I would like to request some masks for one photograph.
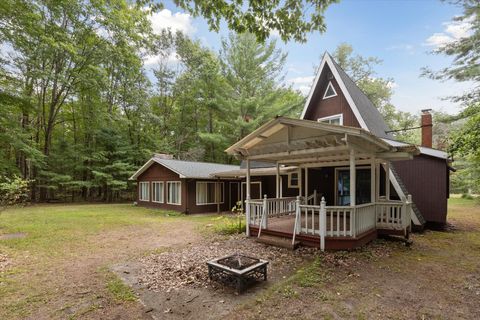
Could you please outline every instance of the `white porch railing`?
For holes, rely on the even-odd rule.
[[[376,203],[376,226],[381,229],[402,230],[406,231],[406,229],[410,226],[411,220],[411,210],[412,202],[411,195],[408,195],[407,199],[403,201],[381,201]]]
[[[286,215],[294,214],[296,209],[295,197],[274,198],[268,199],[266,194],[263,199],[258,199],[247,201],[247,213],[249,224],[252,225],[258,226],[259,230],[257,236],[260,237],[262,229],[266,229],[268,224],[268,218],[274,217],[278,217]]]
[[[323,251],[325,244],[325,237],[356,237],[370,230],[377,228],[395,230],[402,230],[406,233],[411,222],[411,195],[404,201],[384,201],[354,206],[327,206],[323,197],[319,205],[302,204],[305,202],[299,197],[295,198],[261,199],[247,201],[247,220],[249,225],[259,226],[258,237],[262,229],[266,229],[268,225],[268,218],[296,213],[292,240],[293,244],[297,234],[320,236],[320,246]],[[247,225],[247,235],[249,230]]]
[[[375,209],[376,205],[375,203],[365,204],[355,206],[355,218],[353,222],[355,231],[354,235],[355,237],[376,227],[376,213]]]

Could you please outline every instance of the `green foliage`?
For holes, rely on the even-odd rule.
[[[185,0],[176,0],[175,3],[180,7],[186,10],[196,16],[200,15],[204,17],[212,30],[219,31],[220,27],[220,23],[223,19],[227,24],[229,29],[241,33],[248,32],[254,34],[259,41],[263,41],[268,38],[272,31],[277,31],[282,39],[282,40],[287,41],[291,39],[302,42],[306,41],[306,36],[309,32],[316,31],[324,32],[326,28],[323,15],[326,9],[330,4],[338,2],[338,0],[304,0],[300,1],[294,0],[290,0],[282,2],[276,1],[264,1],[252,0],[247,2],[222,0],[218,1],[198,0],[189,1]]]
[[[214,232],[220,234],[225,235],[240,234],[245,232],[246,228],[245,220],[243,216],[238,216],[236,217],[221,217],[223,218],[217,220],[214,225]]]
[[[468,105],[472,103],[478,103],[480,96],[480,68],[478,60],[480,56],[480,3],[476,0],[461,0],[456,3],[463,8],[463,15],[454,16],[453,21],[457,23],[462,23],[468,25],[470,32],[468,36],[460,38],[442,45],[433,52],[436,54],[441,54],[453,57],[453,61],[451,65],[440,70],[434,71],[428,68],[423,68],[423,75],[433,79],[442,80],[447,80],[451,79],[459,82],[470,81],[474,83],[475,88],[462,96],[452,97],[455,101],[461,101]]]
[[[0,177],[0,208],[2,207],[16,205],[24,205],[29,201],[30,197],[30,191],[29,187],[30,181],[24,180],[18,176],[14,176],[13,178],[4,177]]]
[[[456,2],[463,8],[463,14],[453,18],[454,23],[462,23],[469,27],[469,32],[467,36],[455,40],[441,46],[434,51],[435,54],[442,54],[453,58],[451,65],[435,72],[428,68],[423,68],[423,75],[436,80],[454,80],[460,82],[468,81],[474,83],[474,88],[464,95],[451,97],[453,101],[461,102],[465,108],[456,115],[443,117],[443,121],[451,128],[446,144],[449,144],[449,152],[457,158],[455,165],[458,170],[452,177],[452,191],[464,193],[473,191],[478,193],[480,182],[480,152],[478,147],[480,143],[480,69],[478,61],[480,54],[480,5],[478,1],[472,0],[464,0]]]

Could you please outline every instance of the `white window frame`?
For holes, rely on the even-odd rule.
[[[165,185],[163,181],[152,181],[152,202],[157,203],[164,203],[165,201]],[[160,194],[160,199],[155,199],[156,195],[155,185],[158,184],[162,185],[162,191]]]
[[[323,100],[337,96],[337,93],[331,81],[329,81],[329,82],[324,93],[322,100]],[[328,93],[329,88],[333,88],[332,89],[334,93],[334,94],[327,96],[327,91]]]
[[[167,181],[167,190],[166,188],[167,197],[166,202],[167,200],[167,204],[176,205],[181,205],[182,203],[182,182],[180,181]],[[180,189],[178,195],[178,203],[170,202],[169,199],[169,194],[170,196],[169,189],[169,184],[178,184],[180,185]]]
[[[223,204],[225,199],[225,187],[224,182],[208,181],[197,181],[196,184],[196,204],[197,206],[206,205],[219,204]],[[209,184],[222,185],[221,193],[221,197],[222,201],[220,203],[216,198],[214,202],[210,203],[200,203],[199,200],[199,184]],[[215,199],[216,197],[218,195],[215,195]],[[208,190],[208,189],[209,188],[205,189]],[[214,189],[217,190],[217,188]]]
[[[337,114],[330,116],[319,118],[318,117],[317,121],[320,122],[331,124],[330,121],[333,120],[339,119],[339,125],[343,125],[343,113],[339,114]]]
[[[139,182],[139,191],[138,189],[139,195],[139,201],[149,202],[150,200],[150,182],[148,181],[143,181]],[[142,185],[146,185],[147,187],[146,198],[143,198]]]
[[[292,172],[288,173],[288,188],[294,188],[298,189],[300,186],[300,176],[301,172],[299,171],[294,171],[296,172]],[[292,176],[293,174],[297,174],[297,185],[292,185],[291,180],[292,180]]]

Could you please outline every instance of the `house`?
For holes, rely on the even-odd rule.
[[[228,211],[236,204],[240,197],[238,180],[221,179],[211,176],[215,172],[238,169],[239,166],[200,162],[175,160],[171,157],[163,154],[156,154],[131,176],[130,180],[137,180],[137,205],[177,211],[185,213],[198,213]]]
[[[426,225],[441,225],[446,223],[450,162],[447,153],[432,148],[432,119],[428,109],[422,111],[422,146],[417,146],[395,140],[379,111],[327,52],[323,58],[301,115],[300,119],[276,117],[228,148],[226,152],[242,161],[240,167],[224,170],[216,169],[209,173],[211,181],[227,181],[236,186],[237,197],[242,199],[246,213],[248,235],[260,237],[275,236],[291,242],[292,247],[298,244],[316,246],[325,249],[348,249],[363,245],[381,234],[393,234],[408,237],[412,227],[422,228]],[[195,195],[195,188],[189,188],[190,198]]]

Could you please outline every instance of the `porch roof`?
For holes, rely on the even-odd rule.
[[[399,160],[410,159],[415,155],[419,154],[419,149],[413,145],[394,146],[364,129],[323,123],[309,120],[305,120],[282,117],[276,117],[239,141],[227,149],[227,153],[241,159],[246,159],[291,165],[340,165],[349,160],[351,150],[355,151],[356,160],[365,160],[375,158],[386,160]]]
[[[237,178],[246,177],[247,173],[247,169],[245,168],[243,169],[241,168],[237,170],[226,171],[222,172],[218,172],[212,175],[212,176],[220,178]],[[251,171],[251,176],[271,176],[276,174],[276,167],[266,167],[264,168],[253,168],[249,171]],[[287,173],[291,172],[298,171],[298,166],[281,166],[279,169],[281,175],[289,174]]]

